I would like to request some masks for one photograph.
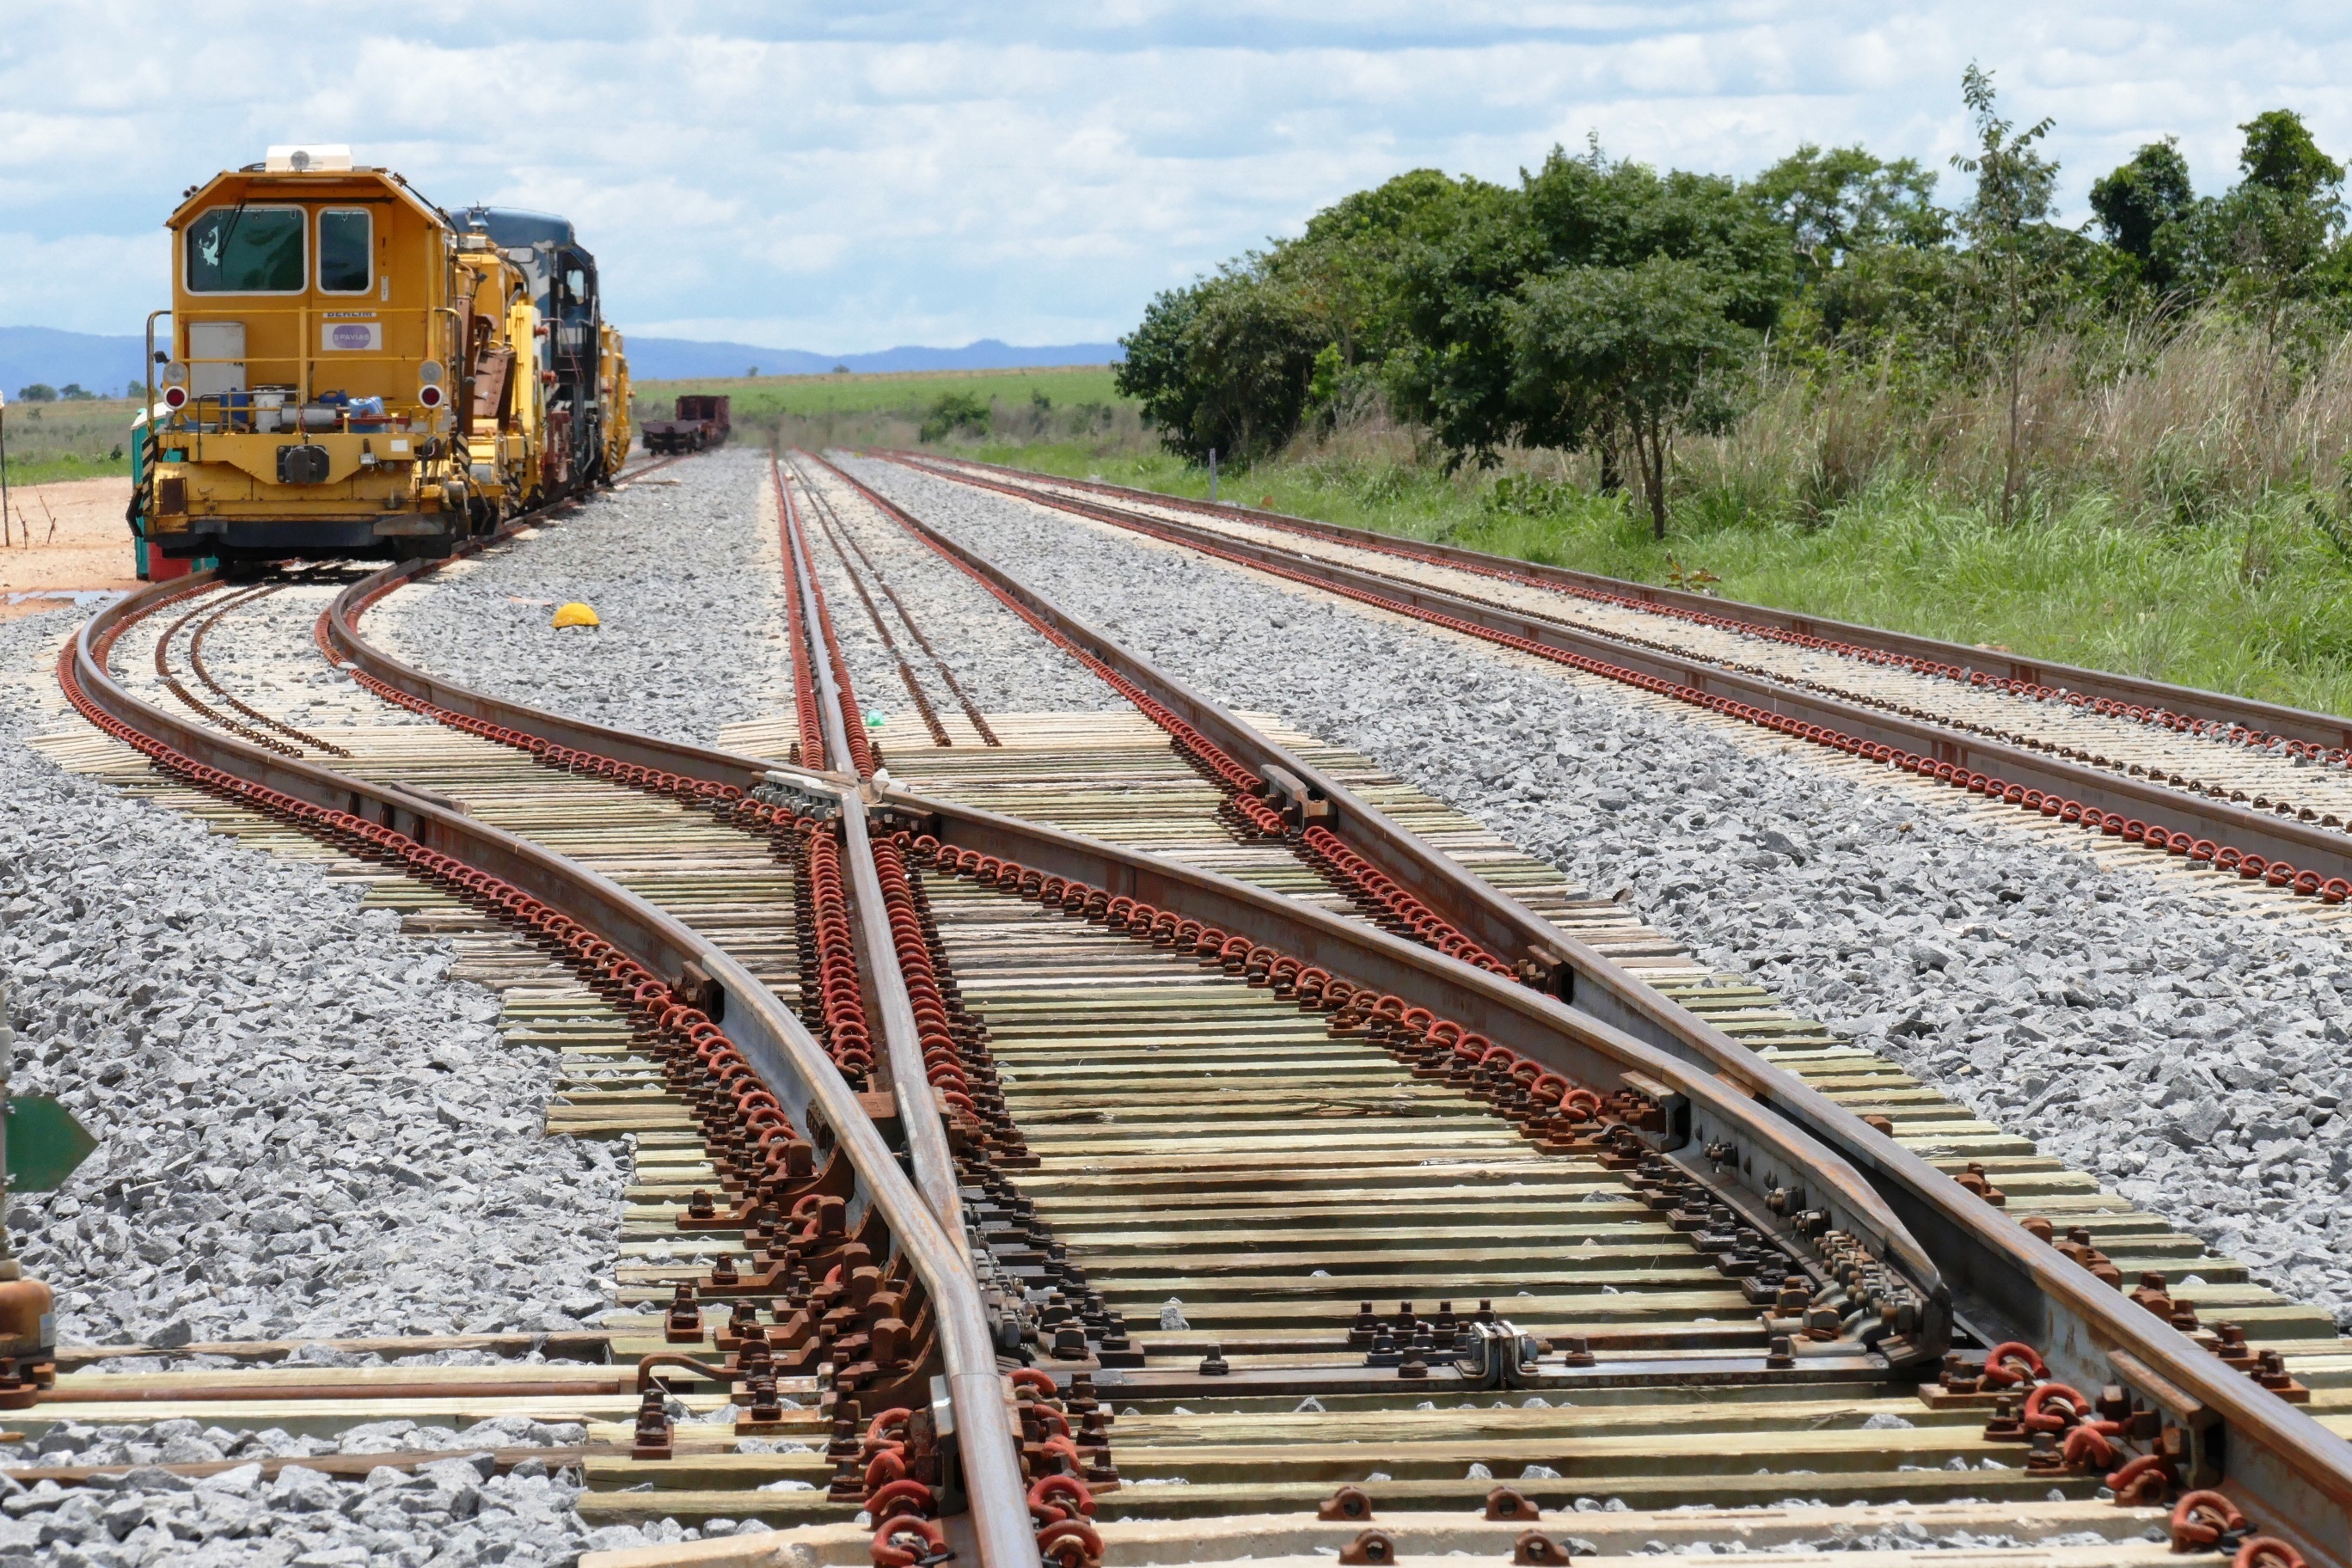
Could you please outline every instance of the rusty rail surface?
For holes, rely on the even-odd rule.
[[[1889,1138],[1882,1138],[1866,1169],[1888,1205],[1874,1213],[1907,1248],[1925,1239],[1924,1267],[1953,1283],[1960,1304],[1997,1302],[2003,1326],[1970,1325],[1999,1339],[2019,1338],[2041,1350],[2053,1374],[2095,1387],[2113,1382],[2130,1387],[2188,1432],[2193,1450],[2184,1470],[2219,1478],[2268,1529],[2293,1528],[2310,1549],[2341,1563],[2352,1559],[2352,1445],[2215,1357]],[[1092,883],[1139,900],[1177,909],[1421,1004],[1591,1082],[1643,1070],[1690,1096],[1695,1112],[1685,1159],[1711,1137],[1797,1159],[1806,1141],[1795,1124],[1751,1107],[1666,1057],[1557,1000],[1402,940],[1212,872],[989,812],[892,789],[884,797],[945,843]],[[1851,1168],[1825,1154],[1814,1155],[1814,1177],[1851,1178]]]
[[[2352,1563],[2352,1451],[2320,1425],[2227,1367],[1988,1206],[1923,1160],[1859,1124],[1837,1142],[1853,1144],[1851,1165],[1814,1131],[1855,1119],[1722,1036],[1720,1075],[1738,1087],[1732,1094],[1590,1006],[1610,964],[1597,956],[1574,1005],[1414,945],[1229,879],[1095,841],[893,788],[880,795],[881,825],[918,825],[949,846],[1006,858],[1174,908],[1293,952],[1418,1004],[1426,999],[1503,1042],[1606,1083],[1635,1071],[1670,1086],[1693,1106],[1692,1124],[1740,1146],[1773,1150],[1846,1204],[1843,1216],[1861,1233],[1887,1238],[1898,1261],[1917,1260],[1931,1294],[1954,1300],[1978,1333],[2030,1339],[2059,1372],[2092,1384],[2122,1383],[2142,1394],[2189,1434],[2194,1463],[2326,1559]],[[981,568],[1171,705],[1187,703],[1201,727],[1242,753],[1299,768],[1297,760],[990,566]],[[1359,844],[1373,824],[1435,860],[1434,853],[1335,786],[1328,793]],[[625,738],[656,757],[687,757],[697,750],[567,720],[563,723],[610,752]],[[484,718],[529,731],[530,710],[479,694],[467,694]],[[383,668],[382,658],[349,624],[339,643],[366,668]],[[772,766],[761,759],[704,752],[703,758],[724,758],[737,778],[761,775]],[[1694,1032],[1716,1033],[1661,998],[1652,1026],[1686,1020]],[[1457,870],[1475,897],[1508,901]],[[1647,990],[1620,974],[1629,994]]]

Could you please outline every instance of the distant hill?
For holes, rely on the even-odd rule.
[[[1124,357],[1118,344],[1108,342],[1021,347],[987,338],[961,348],[903,346],[873,353],[833,355],[730,342],[629,336],[626,341],[632,378],[643,381],[740,376],[753,365],[763,374],[815,374],[845,364],[852,372],[913,372],[962,369],[984,370],[1111,363]],[[22,387],[37,383],[59,388],[70,382],[104,395],[120,395],[131,381],[142,375],[143,337],[88,334],[32,326],[0,327],[0,389],[13,401]]]
[[[100,395],[121,396],[131,380],[142,377],[144,337],[88,334],[32,326],[0,327],[0,388],[13,403],[23,387],[38,383],[59,388],[71,382]]]
[[[625,338],[631,377],[638,381],[738,377],[755,365],[762,375],[826,374],[839,364],[859,373],[1024,368],[1116,363],[1124,356],[1118,344],[1108,342],[1021,347],[987,338],[960,348],[903,346],[868,353],[827,354],[737,343],[634,336]]]

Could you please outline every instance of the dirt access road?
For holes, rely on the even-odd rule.
[[[127,590],[138,586],[132,546],[124,516],[131,489],[128,478],[100,478],[10,489],[7,545],[0,550],[0,618],[54,607],[58,601],[47,595],[67,591]]]

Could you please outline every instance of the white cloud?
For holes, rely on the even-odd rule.
[[[1956,80],[1970,58],[1994,68],[2016,120],[2053,114],[2069,201],[2141,142],[2175,132],[2205,189],[2231,176],[2240,122],[2266,107],[2298,108],[2337,153],[2352,153],[2352,108],[2327,89],[2352,68],[2352,15],[2303,4],[2238,15],[2179,0],[2032,8],[1742,0],[1723,4],[1230,4],[1123,0],[1085,7],[721,4],[572,5],[551,37],[544,5],[505,0],[426,0],[392,29],[376,12],[226,5],[173,11],[104,1],[14,14],[0,60],[0,320],[127,331],[161,299],[166,255],[155,227],[184,186],[281,140],[346,141],[451,206],[486,200],[567,212],[601,258],[610,309],[626,327],[841,351],[988,335],[1028,342],[1114,336],[1153,292],[1300,224],[1317,206],[1405,168],[1432,165],[1500,180],[1595,130],[1612,152],[1678,165],[1748,174],[1801,140],[1864,142],[1939,167],[1966,140]]]

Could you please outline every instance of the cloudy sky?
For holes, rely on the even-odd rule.
[[[1507,181],[1551,146],[1598,133],[1612,154],[1746,174],[1807,139],[1943,162],[1965,138],[1957,78],[1971,58],[1992,68],[2015,119],[2053,115],[2068,205],[2079,216],[2088,182],[2154,136],[2177,134],[2204,190],[2231,177],[2241,121],[2271,106],[2301,110],[2337,156],[2352,153],[2352,103],[2330,86],[2352,77],[2352,9],[2297,3],[2232,6],[2160,0],[2000,7],[1961,0],[1653,0],[1646,4],[1222,4],[1217,0],[1097,0],[1093,5],[616,4],[417,0],[398,6],[76,3],[10,6],[0,32],[0,322],[131,333],[165,296],[168,258],[158,225],[184,187],[281,141],[344,142],[449,206],[485,201],[566,212],[602,260],[609,310],[629,331],[841,352],[996,337],[1026,344],[1108,339],[1131,326],[1143,301],[1360,187],[1416,165]]]

